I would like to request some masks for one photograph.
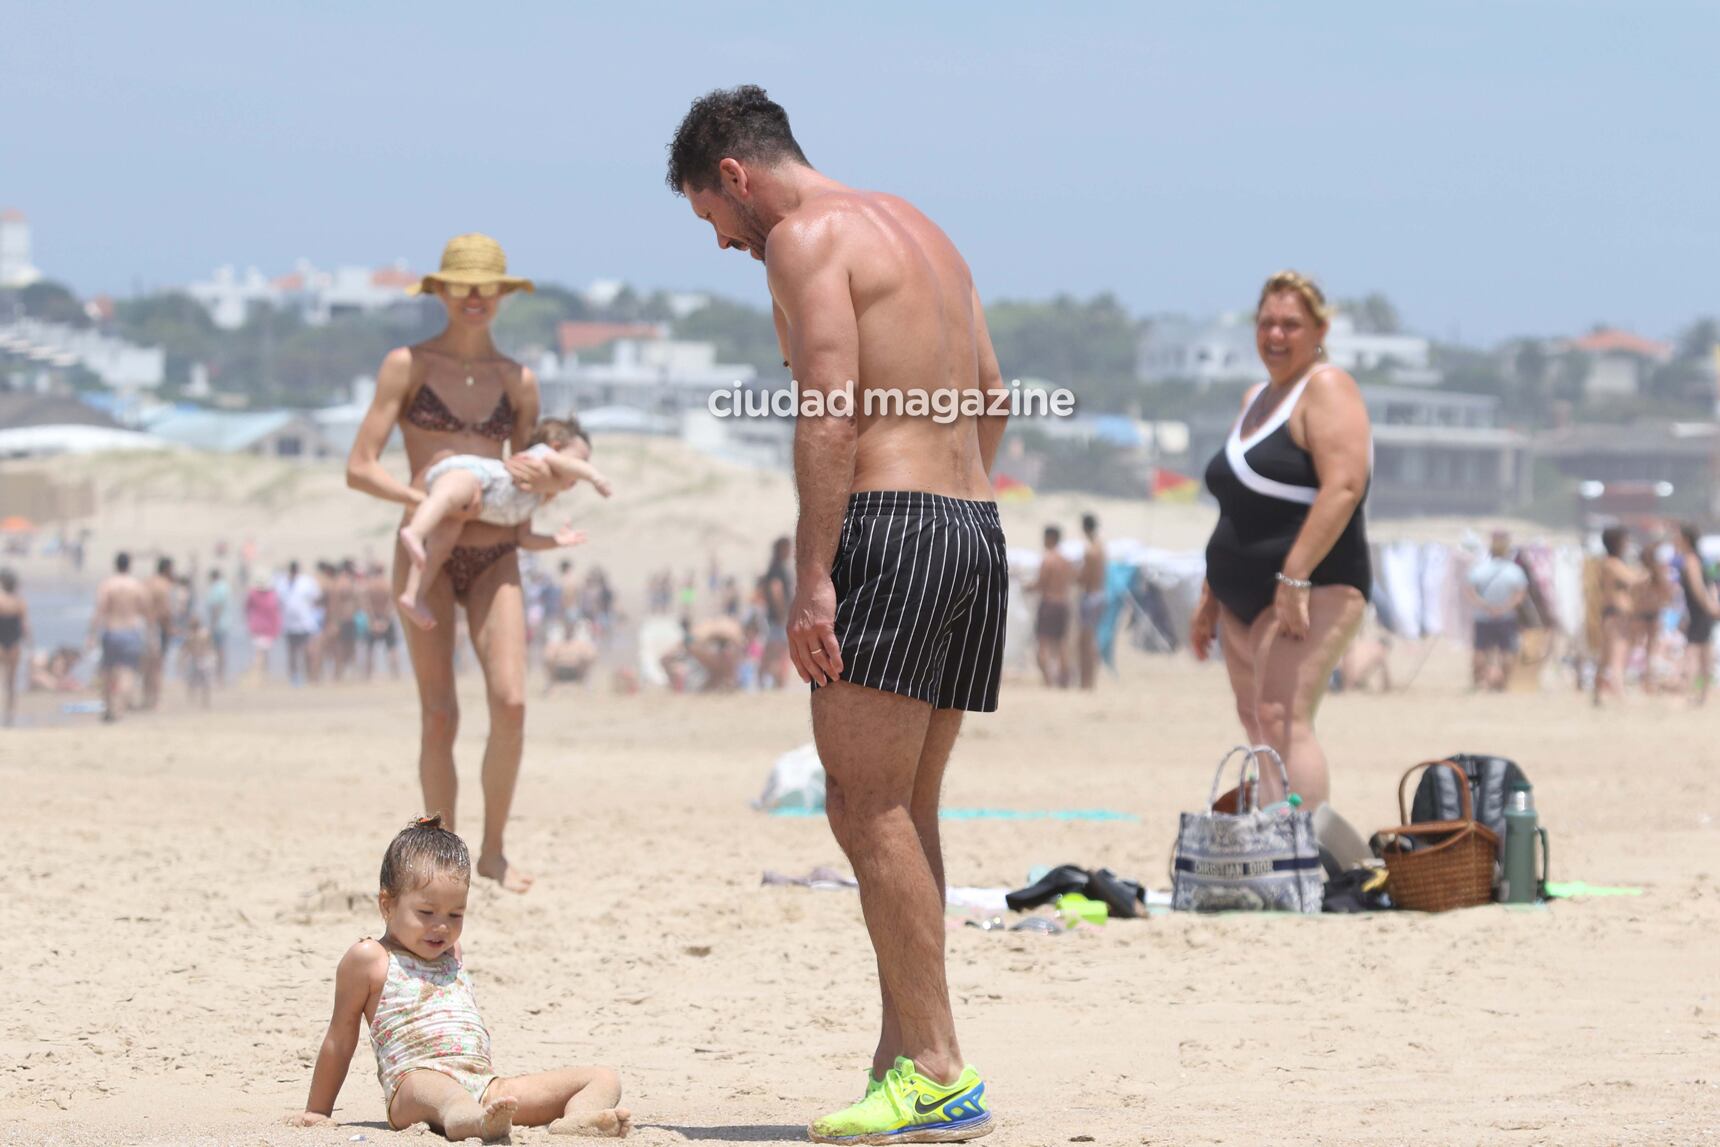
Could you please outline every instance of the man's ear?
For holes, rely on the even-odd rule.
[[[731,157],[725,157],[719,163],[719,171],[724,187],[737,199],[746,199],[750,192],[748,173],[739,161]]]

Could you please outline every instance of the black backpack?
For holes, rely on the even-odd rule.
[[[1502,861],[1505,836],[1505,809],[1508,792],[1514,783],[1528,780],[1516,762],[1500,757],[1475,754],[1454,754],[1447,759],[1462,768],[1468,777],[1475,819],[1497,834]],[[1413,798],[1410,818],[1412,823],[1459,820],[1464,814],[1455,776],[1447,768],[1428,768],[1421,778]]]

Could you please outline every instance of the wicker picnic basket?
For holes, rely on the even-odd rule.
[[[1400,782],[1399,800],[1402,825],[1383,831],[1382,853],[1388,872],[1388,890],[1395,905],[1405,909],[1436,912],[1488,904],[1493,898],[1495,865],[1499,854],[1497,834],[1475,820],[1469,779],[1460,767],[1449,761],[1428,761],[1410,768]],[[1423,768],[1449,768],[1457,773],[1463,814],[1460,820],[1410,823],[1406,794],[1410,778]]]

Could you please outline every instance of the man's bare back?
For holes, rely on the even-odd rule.
[[[1091,593],[1101,592],[1105,589],[1106,573],[1106,555],[1103,545],[1097,538],[1089,540],[1085,546],[1081,574],[1081,585],[1084,592]]]
[[[155,620],[157,613],[152,594],[141,581],[129,574],[111,574],[99,584],[96,596],[95,617],[97,628],[109,630],[120,630],[142,628],[146,622]]]
[[[1055,550],[1049,550],[1043,556],[1035,584],[1042,600],[1056,602],[1068,602],[1072,599],[1077,573],[1075,565]]]
[[[147,597],[149,619],[164,631],[171,625],[173,613],[172,605],[174,585],[171,577],[158,573],[150,576],[146,583],[142,585]]]
[[[1000,384],[968,266],[945,234],[911,204],[893,195],[849,189],[831,181],[831,189],[815,193],[773,230],[764,252],[773,287],[793,290],[804,275],[807,253],[819,259],[818,273],[828,278],[844,277],[857,334],[856,451],[851,490],[923,490],[969,500],[992,497],[978,418],[958,415],[951,422],[901,414],[881,396],[891,392],[975,391]],[[790,362],[801,385],[827,385],[826,380],[807,377],[812,365]],[[797,248],[781,269],[773,263],[772,253],[791,243]],[[791,345],[796,333],[796,318],[786,320]]]

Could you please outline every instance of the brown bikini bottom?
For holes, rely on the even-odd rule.
[[[514,551],[517,544],[510,542],[487,546],[456,546],[451,552],[441,571],[450,581],[456,600],[463,601],[478,578],[496,562]]]

